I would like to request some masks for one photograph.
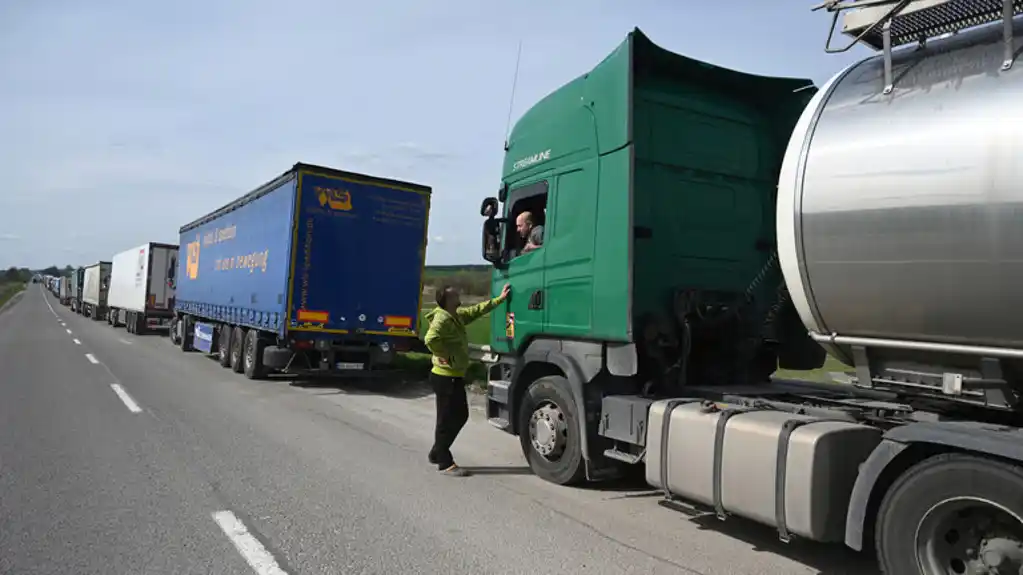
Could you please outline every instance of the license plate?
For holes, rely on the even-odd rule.
[[[362,363],[342,362],[338,362],[335,367],[339,370],[361,370],[364,368],[364,364]]]

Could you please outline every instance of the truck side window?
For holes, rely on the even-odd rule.
[[[548,197],[547,190],[547,181],[530,185],[512,193],[513,198],[517,196],[509,211],[506,242],[508,253],[514,257],[541,248],[544,243],[546,232],[545,226]]]

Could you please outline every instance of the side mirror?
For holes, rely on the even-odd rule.
[[[507,183],[503,183],[499,190],[498,197],[499,201],[503,203],[507,201],[509,191],[509,187]]]
[[[500,224],[498,220],[491,218],[483,222],[482,245],[482,251],[483,259],[497,266],[501,261],[500,232]]]
[[[480,215],[489,218],[494,218],[498,213],[498,200],[493,197],[483,199],[480,210]]]

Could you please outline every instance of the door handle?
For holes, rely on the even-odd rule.
[[[528,305],[528,309],[533,310],[538,310],[543,309],[543,290],[536,290],[531,294],[530,299]]]

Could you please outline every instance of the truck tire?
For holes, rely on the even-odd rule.
[[[231,347],[233,340],[232,336],[233,328],[227,324],[223,324],[218,329],[219,333],[217,338],[218,344],[218,362],[221,366],[226,368],[231,366]]]
[[[550,482],[561,485],[570,485],[583,481],[585,474],[585,464],[577,425],[581,416],[566,378],[561,376],[545,376],[534,381],[525,392],[519,411],[519,439],[525,457],[534,474]]]
[[[889,489],[880,506],[875,529],[875,542],[879,566],[886,575],[924,575],[954,573],[982,573],[1023,572],[1023,506],[1023,471],[1018,467],[998,461],[961,453],[951,453],[931,457],[905,471]]]
[[[245,376],[251,380],[265,379],[267,371],[263,362],[263,352],[266,347],[266,343],[258,330],[252,329],[247,332],[244,347],[243,370]]]
[[[231,342],[230,366],[233,372],[238,373],[242,373],[244,368],[244,348],[246,333],[241,327],[234,327],[230,338]]]
[[[139,313],[135,312],[137,313],[133,313],[132,324],[132,333],[139,335],[145,335],[146,331],[146,325],[145,316],[143,313]]]
[[[183,352],[189,352],[193,351],[194,321],[192,317],[188,315],[184,315],[179,321],[177,325],[180,326],[179,342],[180,348]]]

